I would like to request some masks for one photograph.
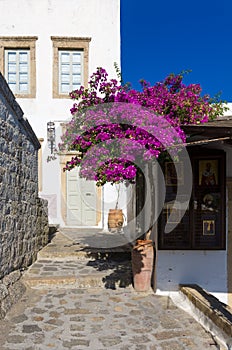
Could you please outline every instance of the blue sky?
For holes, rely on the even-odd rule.
[[[184,70],[193,70],[185,78],[184,83],[200,83],[203,89],[203,93],[208,93],[212,96],[221,90],[223,99],[232,102],[232,0],[196,0],[192,1],[180,0],[145,0],[141,1],[127,0],[121,0],[121,46],[122,52],[121,56],[122,72],[124,82],[131,82],[133,87],[137,89],[140,87],[139,80],[144,79],[153,84],[163,79],[170,73],[178,73]]]

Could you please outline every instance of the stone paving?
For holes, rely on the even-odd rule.
[[[63,289],[51,289],[35,290],[29,289],[21,301],[8,314],[5,320],[0,322],[1,333],[0,350],[43,350],[54,349],[58,350],[71,349],[94,349],[98,350],[109,349],[117,349],[124,350],[128,349],[173,350],[191,349],[192,350],[217,349],[215,342],[209,334],[190,316],[182,310],[176,307],[168,297],[154,295],[153,293],[136,293],[130,288],[114,290],[100,289],[84,289],[67,288]]]
[[[122,286],[118,283],[93,285],[87,279],[87,284],[80,286],[76,281],[82,276],[86,276],[90,273],[100,274],[101,279],[112,274],[116,268],[113,262],[107,264],[101,260],[97,262],[101,268],[96,268],[96,260],[70,258],[71,254],[66,260],[63,255],[60,260],[56,257],[52,261],[48,246],[45,255],[41,254],[39,258],[25,274],[25,283],[27,283],[27,290],[21,300],[10,310],[5,319],[0,321],[0,350],[43,350],[54,349],[58,350],[77,349],[106,350],[110,349],[121,350],[202,350],[209,349],[214,350],[218,349],[217,345],[211,335],[204,330],[190,315],[175,305],[169,297],[155,295],[152,290],[146,293],[136,293],[129,282]],[[63,249],[55,244],[51,244],[50,248],[56,248],[56,252]],[[29,282],[36,279],[32,289]],[[60,243],[65,241],[64,237],[59,236]],[[60,282],[67,277],[66,283]],[[39,278],[43,281],[40,285]],[[69,277],[75,279],[70,281]],[[54,279],[58,275],[58,280]]]
[[[126,261],[122,261],[106,260],[102,258],[99,258],[95,260],[70,260],[64,261],[44,260],[40,260],[33,264],[31,268],[24,274],[24,279],[27,284],[32,287],[42,288],[47,285],[55,284],[58,287],[74,285],[78,288],[97,287],[102,287],[114,289],[118,287],[126,287],[132,284],[132,275],[130,262]]]

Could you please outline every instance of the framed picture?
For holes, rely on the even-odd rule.
[[[184,183],[184,173],[183,162],[166,162],[165,165],[165,181],[167,186],[172,186],[183,185]]]
[[[201,206],[201,210],[204,210],[218,212],[220,207],[221,195],[220,193],[214,193],[208,192],[203,194]]]
[[[218,185],[218,160],[216,159],[207,159],[205,160],[199,160],[199,185],[207,187]]]
[[[215,235],[215,221],[213,220],[203,220],[203,235]]]
[[[174,207],[173,204],[167,204],[166,207],[167,218],[166,218],[168,222],[168,219],[170,223],[179,223],[181,220],[181,208]]]

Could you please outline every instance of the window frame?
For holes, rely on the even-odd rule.
[[[25,50],[29,50],[30,54],[29,61],[29,91],[21,93],[18,92],[14,93],[15,97],[20,98],[36,98],[36,40],[39,38],[36,36],[28,36],[12,37],[0,36],[0,68],[7,81],[6,74],[6,51],[10,50],[15,51]]]
[[[158,224],[159,228],[158,247],[159,250],[226,250],[226,224],[225,219],[226,205],[225,201],[226,185],[226,156],[224,151],[215,149],[209,149],[205,150],[201,149],[200,152],[193,151],[189,153],[192,164],[193,174],[193,187],[189,207],[181,221],[173,231],[169,234],[170,238],[163,231],[167,218],[167,201],[160,215]],[[218,174],[220,181],[220,183],[208,188],[200,184],[199,176],[200,170],[199,165],[201,161],[205,162],[208,161],[218,161],[218,166],[220,170]],[[207,210],[202,210],[202,198],[204,192],[216,192],[220,198],[219,214],[215,214]],[[204,231],[203,227],[204,221],[209,223],[213,221],[214,225],[218,222],[219,229],[215,233],[215,242],[213,243],[214,236],[210,234],[204,236]],[[182,228],[183,225],[188,225],[188,229],[184,234]],[[182,240],[181,235],[184,235],[185,241]],[[199,228],[200,226],[203,232],[200,232]],[[198,224],[201,220],[202,224]],[[175,239],[174,235],[176,235],[176,243]]]
[[[31,76],[30,69],[30,50],[28,49],[5,49],[5,76],[8,82],[9,87],[11,88],[13,93],[18,95],[25,94],[29,94],[30,92],[30,74]],[[27,73],[27,80],[24,82],[28,85],[26,90],[21,90],[24,92],[20,92],[20,84],[23,83],[20,78],[20,54],[22,54],[23,53],[27,53],[28,58],[26,63],[27,70],[26,75]],[[15,67],[16,67],[14,75],[15,75],[15,81],[14,79],[16,89],[14,91],[11,86],[11,81],[9,78],[10,73],[13,73],[9,71],[9,64],[12,64],[12,61],[9,60],[9,54],[15,54]]]
[[[74,88],[73,77],[74,73],[73,72],[73,54],[77,53],[80,54],[80,76],[81,80],[80,82],[80,86],[83,85],[84,72],[83,65],[83,50],[59,50],[59,93],[62,94],[66,94],[66,92],[62,92],[62,60],[61,58],[62,54],[69,54],[70,56],[70,62],[68,63],[69,69],[69,74],[68,72],[69,78],[69,86],[71,86],[71,88],[67,93],[77,88],[75,86]]]
[[[65,98],[65,99],[69,98],[69,93],[60,93],[60,67],[59,56],[61,51],[83,51],[82,63],[83,61],[82,68],[83,79],[81,85],[84,85],[86,88],[88,84],[88,77],[89,73],[88,69],[89,61],[89,44],[92,38],[86,37],[66,37],[50,36],[53,44],[53,98]]]

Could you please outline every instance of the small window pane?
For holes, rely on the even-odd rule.
[[[26,74],[21,74],[20,72],[19,78],[20,82],[27,82],[28,80],[28,75]]]
[[[62,73],[69,74],[70,68],[70,67],[71,66],[67,65],[62,64],[61,67],[61,73],[64,74]]]
[[[21,64],[20,63],[19,68],[20,73],[27,73],[28,71],[28,65],[26,64]]]
[[[70,88],[69,84],[66,84],[62,83],[61,88],[61,92],[64,93],[69,93],[70,92]]]
[[[73,53],[73,63],[81,63],[81,53]]]
[[[16,74],[15,73],[11,73],[9,74],[8,75],[8,82],[11,83],[16,83]]]
[[[16,73],[16,64],[12,63],[11,63],[9,64],[8,65],[8,72],[11,73]]]
[[[26,83],[21,83],[20,82],[19,87],[20,92],[27,92],[28,90],[28,84]]]
[[[9,86],[13,93],[17,92],[16,91],[16,83],[10,83],[9,81]]]
[[[8,52],[8,62],[16,62],[16,52]]]
[[[76,84],[81,84],[81,79],[80,75],[73,75],[73,83]]]
[[[81,66],[76,64],[75,64],[71,67],[73,67],[73,73],[76,74],[80,74],[81,72]]]
[[[68,83],[69,85],[70,80],[69,75],[66,75],[62,74],[61,77],[61,82],[64,83]]]
[[[61,53],[61,62],[64,63],[69,63],[70,61],[70,54],[68,53]]]
[[[73,90],[79,89],[81,84],[75,84],[73,83],[72,91]]]
[[[28,62],[28,53],[26,52],[21,52],[19,55],[19,61],[22,62]]]

